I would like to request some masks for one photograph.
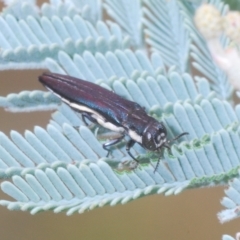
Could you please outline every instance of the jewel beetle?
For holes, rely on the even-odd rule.
[[[109,147],[121,141],[127,134],[130,138],[126,145],[126,150],[130,157],[138,163],[138,160],[134,157],[130,151],[134,144],[138,143],[144,148],[151,151],[160,152],[164,147],[170,149],[170,143],[178,139],[184,135],[189,134],[185,131],[171,140],[167,140],[167,131],[163,123],[148,115],[143,107],[142,107],[137,103],[126,99],[100,86],[90,82],[66,75],[51,73],[44,73],[39,77],[39,81],[48,89],[60,98],[64,102],[77,112],[81,113],[84,123],[86,123],[86,119],[94,123],[96,123],[112,131],[120,133],[118,137],[108,142],[103,144],[103,148],[109,152],[108,146]],[[155,171],[156,171],[159,161],[158,162]]]

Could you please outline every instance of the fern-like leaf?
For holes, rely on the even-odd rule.
[[[190,18],[189,14],[187,10],[184,5],[177,1],[171,1],[167,2],[163,0],[159,1],[145,0],[146,7],[143,8],[144,16],[143,22],[146,27],[144,31],[147,36],[146,41],[151,47],[152,51],[159,51],[163,59],[164,63],[168,66],[175,65],[179,71],[184,72],[188,69],[188,59],[189,45],[190,43],[188,35],[190,35],[184,25],[185,21]],[[185,14],[180,13],[185,10]]]
[[[225,184],[230,186],[222,203],[228,209],[218,214],[222,222],[237,217],[238,199],[240,144],[240,105],[234,106],[227,101],[232,95],[232,88],[227,80],[227,76],[214,65],[206,44],[197,32],[193,24],[194,7],[198,4],[178,1],[107,1],[103,4],[108,14],[115,22],[111,21],[104,22],[102,18],[102,4],[99,0],[85,1],[65,1],[53,0],[37,8],[31,1],[14,3],[6,8],[0,18],[0,69],[27,68],[46,68],[52,72],[66,74],[93,82],[143,106],[148,113],[166,126],[169,140],[183,132],[188,132],[189,136],[184,136],[172,145],[170,150],[165,149],[159,162],[159,154],[147,151],[137,144],[130,150],[140,163],[133,171],[135,162],[129,157],[126,151],[124,141],[113,148],[108,159],[102,145],[109,136],[104,129],[94,125],[86,127],[77,113],[64,104],[56,97],[49,93],[40,91],[25,91],[0,98],[0,106],[11,111],[34,111],[56,109],[46,129],[36,126],[33,132],[27,130],[23,135],[15,131],[10,131],[10,137],[0,131],[0,178],[5,179],[1,186],[2,190],[14,200],[1,200],[0,204],[12,210],[28,210],[33,214],[41,211],[52,210],[58,212],[65,211],[68,215],[82,212],[107,205],[113,206],[119,203],[123,204],[135,199],[152,194],[177,194],[186,189]],[[189,70],[189,50],[194,60],[193,64],[206,77],[194,77]],[[213,4],[224,14],[227,8],[220,0],[208,1]],[[228,45],[228,40],[223,37],[222,42],[223,46]],[[225,234],[222,239],[232,239]],[[143,30],[147,41],[143,41]]]
[[[132,39],[135,45],[140,46],[141,46],[142,42],[142,30],[141,19],[142,15],[140,1],[136,0],[129,1],[127,0],[106,0],[106,4],[104,4],[104,6],[108,14],[123,28]],[[110,26],[113,23],[109,22]]]

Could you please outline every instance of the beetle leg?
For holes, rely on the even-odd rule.
[[[135,141],[131,139],[130,139],[126,145],[126,150],[130,157],[133,159],[138,163],[140,162],[134,157],[130,151],[130,150],[133,146],[135,143]]]
[[[160,161],[162,157],[162,156],[160,156],[154,169],[154,173],[157,171]],[[162,153],[160,154],[162,155]]]
[[[90,125],[86,122],[86,118],[90,121],[94,123],[96,123],[96,119],[93,118],[89,113],[83,112],[80,114],[82,115],[82,119],[85,125],[88,126]]]
[[[105,143],[102,145],[105,150],[108,151],[107,156],[106,156],[107,158],[110,152],[111,151],[107,148],[114,145],[121,141],[125,136],[126,135],[123,135],[117,138],[113,139],[110,141],[106,143]]]

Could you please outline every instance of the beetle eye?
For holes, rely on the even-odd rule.
[[[151,133],[148,132],[147,135],[147,139],[150,140],[152,136],[151,137]]]
[[[163,139],[167,136],[166,135],[165,133],[161,133],[160,135],[162,140]]]

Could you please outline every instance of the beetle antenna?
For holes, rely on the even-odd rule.
[[[159,158],[154,170],[154,174],[158,168],[160,162],[160,158]]]
[[[155,173],[158,168],[161,158],[162,157],[160,156],[155,167],[154,172]],[[165,147],[170,150],[170,146],[169,146],[168,142],[166,142],[161,146],[164,147]],[[159,149],[160,151],[159,150],[160,154],[161,155],[163,155],[161,148]]]
[[[190,134],[188,132],[184,132],[180,134],[179,135],[172,139],[167,142],[168,144],[175,141],[181,137],[185,135],[186,135]],[[166,146],[165,144],[164,146]]]

